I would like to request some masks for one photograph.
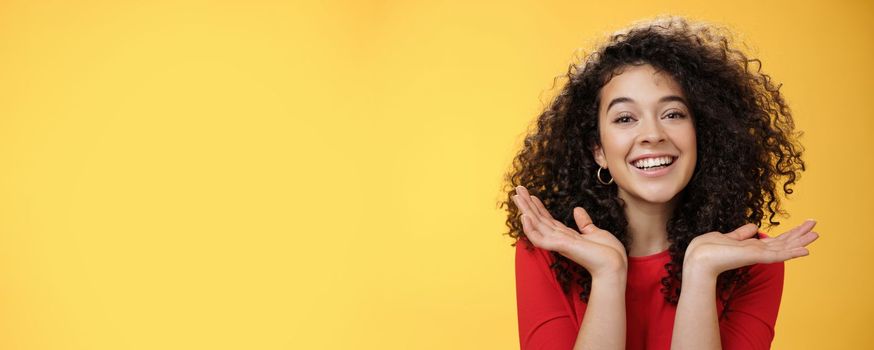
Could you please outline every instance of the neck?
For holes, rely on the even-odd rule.
[[[631,240],[628,256],[644,256],[658,253],[668,249],[667,223],[671,216],[676,205],[676,197],[665,203],[651,203],[628,195],[621,190],[619,195],[625,203],[625,213],[628,223],[628,230]]]

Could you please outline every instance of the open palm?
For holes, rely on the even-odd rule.
[[[584,209],[579,207],[574,208],[574,219],[581,232],[569,228],[559,221],[554,219],[539,199],[529,194],[523,186],[517,186],[513,200],[522,213],[521,219],[525,235],[534,245],[540,248],[557,252],[587,269],[592,276],[623,271],[627,266],[627,258],[624,246],[610,232],[596,227]]]
[[[692,240],[686,252],[686,260],[693,263],[708,273],[716,275],[724,271],[759,263],[774,263],[808,255],[809,251],[806,247],[820,236],[812,230],[816,223],[812,220],[808,220],[800,225],[776,237],[769,237],[761,239],[750,239],[759,231],[755,224],[747,224],[729,233],[712,232],[699,236]]]

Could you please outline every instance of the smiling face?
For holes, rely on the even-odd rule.
[[[601,142],[593,151],[596,162],[602,167],[608,169],[619,188],[619,196],[627,202],[631,200],[652,203],[669,203],[690,182],[696,163],[696,133],[687,100],[680,85],[666,73],[659,73],[649,64],[637,66],[627,66],[620,74],[613,77],[600,91],[599,118],[599,131]]]

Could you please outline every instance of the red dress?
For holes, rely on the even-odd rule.
[[[525,240],[519,240],[516,246],[516,281],[519,333],[521,349],[572,349],[582,323],[587,305],[578,298],[581,287],[573,283],[570,295],[564,294],[550,266],[554,260],[550,252],[533,246]],[[669,350],[670,346],[676,306],[667,302],[661,292],[661,278],[667,274],[663,266],[671,260],[668,251],[641,257],[629,257],[626,296],[627,326],[626,331],[626,349]],[[769,349],[774,335],[774,328],[782,295],[784,264],[780,263],[758,264],[750,267],[748,283],[741,289],[735,292],[726,317],[719,320],[720,336],[723,349]],[[714,294],[718,316],[722,313],[723,307]],[[533,247],[532,251],[526,250],[527,245]]]

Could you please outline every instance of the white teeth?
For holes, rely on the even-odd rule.
[[[673,161],[673,157],[667,156],[659,157],[641,159],[633,163],[634,166],[641,169],[664,165],[670,165]]]

